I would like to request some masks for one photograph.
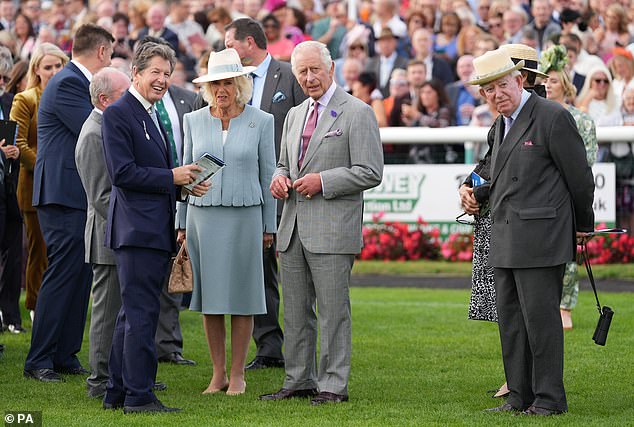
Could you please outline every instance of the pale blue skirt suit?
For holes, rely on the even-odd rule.
[[[212,116],[208,107],[184,115],[184,151],[183,164],[190,164],[207,152],[225,161],[226,167],[212,178],[212,187],[204,197],[189,196],[187,203],[180,203],[178,208],[177,227],[186,229],[186,242],[192,265],[194,283],[190,309],[207,314],[257,315],[266,313],[262,256],[263,233],[276,233],[276,201],[268,190],[275,167],[274,122],[273,116],[246,104],[244,111],[230,122],[226,139],[223,145],[221,120]]]

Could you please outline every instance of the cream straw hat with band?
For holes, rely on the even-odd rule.
[[[537,52],[534,48],[523,44],[509,44],[505,45],[501,45],[500,49],[506,51],[514,62],[524,59],[525,65],[522,70],[534,73],[542,78],[546,78],[549,76],[543,73],[538,70],[538,64],[539,60]]]
[[[230,48],[217,52],[212,52],[209,57],[207,73],[193,80],[193,83],[202,83],[226,79],[240,76],[248,74],[256,70],[257,67],[251,66],[242,66],[239,55],[235,49]]]
[[[487,52],[481,56],[474,59],[473,62],[475,76],[474,80],[469,81],[468,84],[475,85],[483,85],[491,82],[525,66],[523,59],[516,64],[514,64],[510,56],[504,51],[500,49]]]

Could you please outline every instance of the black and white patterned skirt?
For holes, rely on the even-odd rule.
[[[494,282],[494,272],[493,267],[487,266],[490,246],[490,240],[492,228],[491,214],[488,210],[483,216],[475,216],[474,233],[472,279],[472,287],[468,314],[468,318],[472,320],[483,320],[497,322],[498,318],[496,308],[496,296]]]

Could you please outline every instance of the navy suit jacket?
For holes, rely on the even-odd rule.
[[[433,55],[432,62],[433,63],[432,70],[432,78],[436,79],[440,81],[445,85],[447,85],[457,80],[453,72],[451,66],[443,59]]]
[[[172,163],[161,134],[167,139],[164,129],[157,129],[151,117],[141,104],[130,92],[126,92],[120,99],[105,110],[102,127],[104,150],[106,166],[112,183],[112,189],[107,220],[105,245],[114,250],[125,246],[156,249],[171,252],[175,251],[174,221],[176,201],[176,188],[173,182]]]
[[[178,35],[167,27],[164,27],[160,37],[170,44],[170,45],[178,57],[180,53],[179,50],[179,42]],[[139,31],[138,38],[139,41],[149,34],[149,28],[146,26]]]
[[[50,80],[41,97],[38,113],[38,123],[37,127],[38,147],[34,172],[33,206],[43,206],[49,204],[55,204],[81,210],[87,210],[87,199],[75,163],[75,146],[83,124],[93,109],[90,99],[88,80],[75,64],[70,62]]]

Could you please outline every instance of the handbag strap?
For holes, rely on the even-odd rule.
[[[188,254],[186,246],[186,240],[184,240],[176,256],[175,261],[178,265],[183,264],[184,261],[188,259]]]
[[[599,313],[602,314],[601,306],[599,301],[595,283],[590,263],[588,254],[587,245],[584,243],[582,246],[583,250],[582,252],[586,269],[595,297]]]

